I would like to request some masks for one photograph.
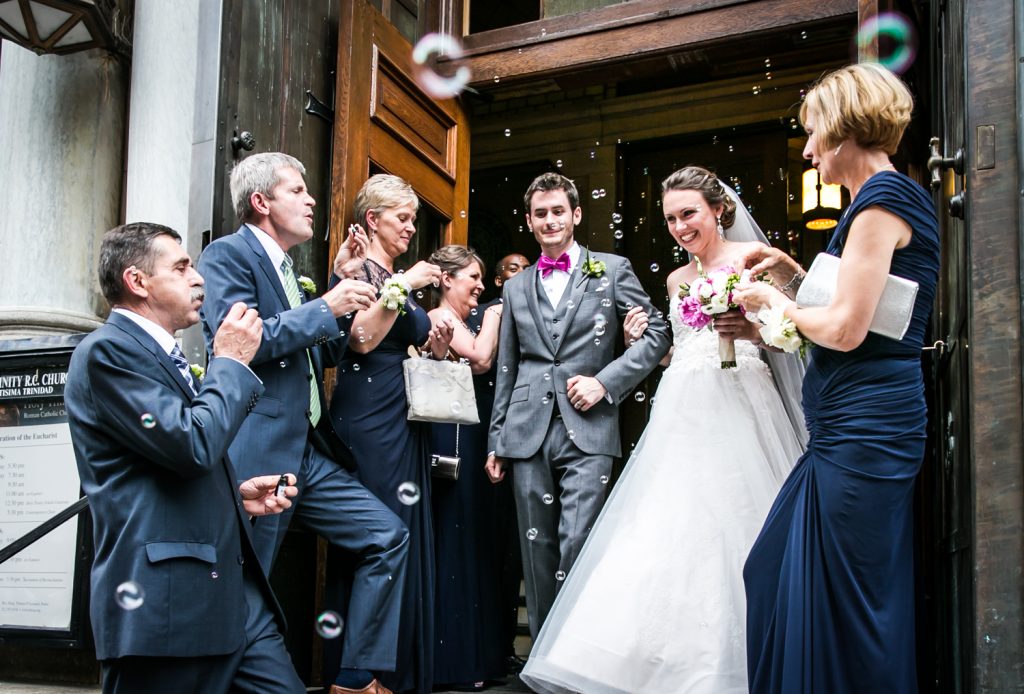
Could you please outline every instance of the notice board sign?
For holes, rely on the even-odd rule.
[[[0,547],[5,547],[80,499],[81,492],[64,401],[64,391],[71,352],[83,335],[0,341]],[[0,565],[0,636],[22,635],[36,639],[56,639],[65,642],[79,640],[88,590],[89,541],[86,522],[80,513]]]

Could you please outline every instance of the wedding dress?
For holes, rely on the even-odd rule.
[[[555,693],[620,694],[684,692],[709,694],[746,693],[745,604],[742,565],[784,480],[803,450],[802,439],[786,412],[769,369],[750,342],[736,341],[737,368],[720,369],[717,333],[683,326],[678,315],[678,298],[672,298],[670,314],[675,350],[652,404],[649,423],[562,588],[536,642],[522,678],[534,691]]]

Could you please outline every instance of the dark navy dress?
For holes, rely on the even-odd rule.
[[[434,579],[434,555],[427,425],[409,421],[402,363],[408,356],[408,346],[420,346],[426,342],[431,323],[426,311],[409,296],[403,315],[399,315],[386,337],[369,353],[361,355],[350,349],[337,369],[337,382],[331,404],[331,418],[339,436],[352,450],[359,480],[406,524],[410,533],[408,561],[400,619],[396,673],[380,675],[382,683],[394,692],[430,692],[433,680]],[[367,276],[361,278],[379,288],[390,275],[384,268],[368,260],[365,266]],[[399,487],[411,482],[419,492],[419,500],[409,505],[399,500]],[[403,496],[408,502],[416,497],[407,493]]]
[[[458,448],[461,459],[460,478],[456,481],[434,480],[433,493],[437,580],[435,642],[435,684],[466,684],[503,678],[512,640],[506,626],[507,601],[503,593],[509,529],[515,523],[509,482],[491,484],[484,468],[487,456],[487,436],[493,403],[495,374],[493,370],[473,377],[480,425],[458,425]],[[433,424],[432,429],[432,452],[454,456],[456,448],[456,424]],[[481,306],[476,316],[484,314]],[[518,578],[515,588],[518,595]]]
[[[910,327],[901,342],[870,333],[860,347],[844,353],[815,346],[803,386],[803,405],[810,438],[808,447],[782,488],[744,567],[747,602],[749,690],[754,694],[818,694],[909,693],[917,691],[915,664],[913,505],[914,482],[923,460],[927,422],[920,354],[934,299],[940,256],[937,226],[932,200],[918,184],[900,173],[885,171],[868,179],[836,230],[828,251],[840,256],[853,218],[862,210],[875,205],[904,219],[913,230],[909,246],[895,251],[890,273],[920,283]]]

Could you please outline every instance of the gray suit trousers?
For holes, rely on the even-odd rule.
[[[581,551],[606,499],[613,460],[612,456],[587,454],[575,446],[558,411],[552,417],[542,445],[535,455],[529,458],[509,461],[515,466],[512,475],[520,537],[528,613],[531,635],[535,640],[554,602],[557,592]]]

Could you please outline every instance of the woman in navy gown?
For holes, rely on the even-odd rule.
[[[440,282],[441,274],[436,265],[421,261],[402,274],[395,274],[394,259],[406,252],[414,233],[418,199],[410,186],[398,177],[381,173],[369,178],[355,198],[355,217],[367,226],[369,241],[362,279],[380,288],[397,281],[406,295],[403,307],[380,300],[373,307],[357,313],[353,321],[346,358],[338,365],[336,386],[331,404],[331,418],[340,437],[351,448],[360,481],[404,521],[410,532],[410,548],[401,610],[396,672],[380,674],[380,681],[393,692],[430,692],[432,684],[435,574],[427,425],[408,421],[402,362],[408,357],[408,349],[429,343],[435,358],[444,358],[451,335],[451,322],[444,321],[433,327],[425,309],[417,305],[413,293],[423,287]]]
[[[451,316],[455,326],[450,348],[453,357],[467,359],[473,373],[480,425],[431,424],[432,453],[461,456],[459,480],[434,480],[433,497],[437,581],[435,627],[435,687],[465,691],[483,690],[487,681],[504,678],[506,649],[501,596],[503,572],[501,497],[508,492],[507,485],[491,484],[483,467],[487,457],[487,435],[494,390],[480,380],[487,378],[497,350],[502,304],[478,309],[478,299],[483,290],[483,261],[466,246],[446,245],[433,253],[429,260],[441,268],[440,303],[429,315],[436,320]],[[469,323],[473,313],[482,319],[475,330]]]
[[[833,236],[827,252],[841,257],[836,293],[830,306],[799,309],[791,299],[804,274],[790,257],[767,247],[744,259],[754,272],[768,271],[784,293],[760,281],[733,295],[748,311],[778,305],[814,345],[803,387],[803,405],[810,438],[808,447],[782,488],[745,563],[749,686],[752,694],[916,693],[914,595],[913,488],[925,451],[926,411],[920,355],[933,301],[940,257],[936,218],[930,196],[915,181],[895,171],[889,160],[910,120],[913,99],[903,82],[876,63],[844,67],[824,77],[808,92],[799,115],[809,137],[804,152],[826,182],[848,187],[852,200]],[[867,332],[889,273],[918,282],[919,288],[909,328],[900,341]]]

